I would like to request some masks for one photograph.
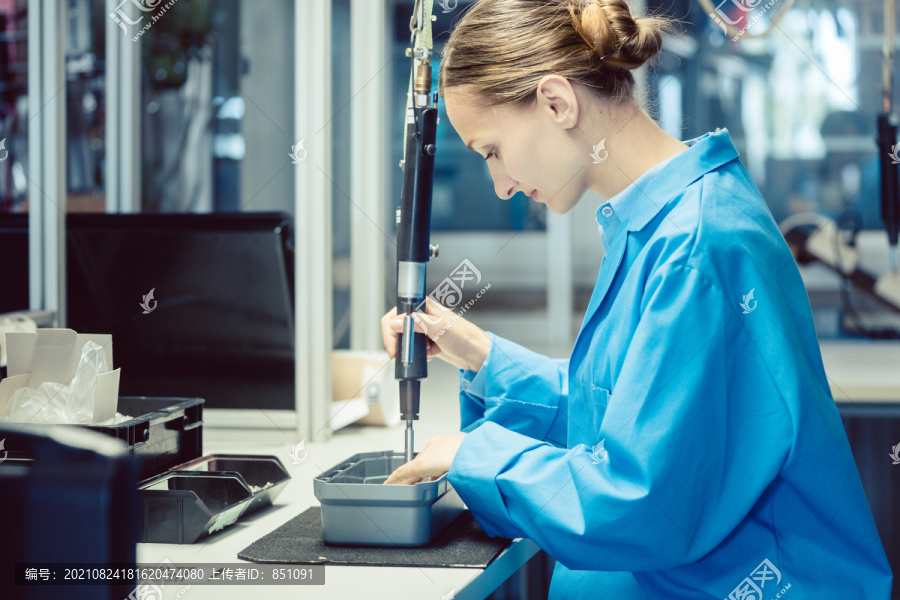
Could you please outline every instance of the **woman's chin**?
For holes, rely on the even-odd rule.
[[[564,205],[560,204],[558,197],[557,199],[553,199],[547,202],[540,202],[546,205],[547,209],[554,214],[559,215],[563,215],[569,212],[573,207],[573,205]]]

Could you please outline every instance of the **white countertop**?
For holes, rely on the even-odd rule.
[[[900,402],[900,342],[895,340],[875,341],[866,340],[854,341],[845,341],[821,341],[820,346],[824,365],[834,400],[839,403],[848,402]]]

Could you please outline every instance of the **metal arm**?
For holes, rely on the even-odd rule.
[[[405,440],[405,458],[408,463],[414,455],[413,421],[419,418],[421,380],[427,377],[426,334],[414,332],[413,311],[424,310],[426,263],[429,258],[430,219],[432,196],[437,115],[437,94],[431,95],[431,11],[433,0],[417,0],[411,27],[412,35],[416,40],[414,48],[407,49],[407,56],[412,58],[411,82],[406,115],[404,146],[404,158],[400,165],[404,173],[401,203],[397,216],[397,311],[404,319],[403,331],[398,335],[395,362],[395,377],[399,382],[401,416],[406,421]]]

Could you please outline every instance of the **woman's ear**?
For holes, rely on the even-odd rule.
[[[566,129],[577,126],[579,108],[577,95],[570,82],[565,78],[558,75],[545,75],[538,84],[536,94],[536,99],[539,110],[547,110],[553,119],[560,123]]]

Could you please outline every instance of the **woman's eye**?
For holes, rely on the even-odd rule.
[[[493,149],[487,154],[487,155],[485,158],[486,161],[493,157],[497,156],[496,155]]]

